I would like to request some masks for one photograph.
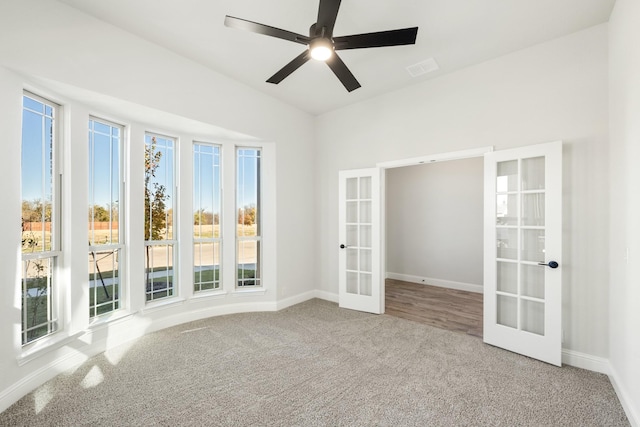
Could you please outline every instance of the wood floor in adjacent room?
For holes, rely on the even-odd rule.
[[[386,279],[385,300],[385,314],[402,318],[444,329],[461,332],[479,337],[483,336],[482,322],[483,310],[483,294],[407,282],[391,279]]]

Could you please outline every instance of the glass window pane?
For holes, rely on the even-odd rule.
[[[517,194],[501,194],[503,195],[498,194],[496,197],[496,203],[497,201],[496,210],[497,217],[496,221],[497,225],[518,225],[517,216],[518,215],[517,208]]]
[[[349,200],[357,200],[358,198],[358,178],[348,178],[346,181],[346,199]]]
[[[346,207],[346,222],[349,223],[357,223],[358,221],[358,202],[347,202]]]
[[[371,296],[372,294],[372,275],[369,273],[360,273],[360,295]]]
[[[505,292],[513,294],[517,294],[518,284],[517,272],[518,264],[511,262],[505,262],[497,261],[497,291]]]
[[[253,240],[245,240],[237,242],[237,253],[236,257],[237,267],[237,287],[257,286],[261,286],[260,251],[261,246],[259,241],[251,239]]]
[[[22,263],[22,343],[25,344],[55,331],[56,327],[53,316],[52,297],[53,299],[53,283],[54,257],[34,260],[24,260]]]
[[[496,229],[497,237],[497,258],[507,259],[511,259],[516,260],[518,255],[517,235],[517,229],[511,229],[500,228]]]
[[[237,286],[261,286],[260,277],[261,224],[261,150],[257,148],[245,148],[236,149],[236,199],[237,221],[237,242],[238,254],[237,259],[238,277]]]
[[[522,231],[522,252],[521,256],[524,261],[545,262],[545,230],[526,230],[526,229]]]
[[[371,223],[372,219],[372,206],[370,201],[361,201],[360,204],[360,223],[368,224]]]
[[[532,194],[522,194],[522,225],[527,226],[545,226],[545,193],[534,193]]]
[[[346,241],[346,245],[349,246],[358,246],[358,226],[356,225],[346,225],[346,236],[347,234]]]
[[[175,200],[174,193],[174,157],[173,153],[175,141],[169,138],[156,135],[146,134],[145,139],[145,185],[144,189],[145,213],[145,241],[153,241],[169,239],[173,239],[174,207]]]
[[[517,328],[517,298],[508,296],[501,295],[497,295],[497,323],[501,325],[507,326],[513,328]]]
[[[537,190],[545,188],[545,157],[538,157],[534,158],[522,159],[522,190]]]
[[[521,320],[522,330],[541,335],[545,335],[544,321],[545,309],[544,304],[536,301],[522,300]]]
[[[88,207],[89,223],[88,238],[90,246],[121,243],[119,214],[120,188],[123,181],[120,169],[121,160],[120,159],[121,143],[118,126],[107,123],[94,118],[89,120],[88,157],[88,181],[89,185],[88,198],[89,203]]]
[[[199,291],[216,289],[220,288],[220,242],[194,243],[194,291]]]
[[[347,293],[354,294],[358,294],[358,278],[359,276],[357,272],[347,272],[346,275],[347,275],[346,282],[346,289]]]
[[[521,282],[522,284],[521,289],[522,295],[541,299],[545,299],[545,267],[523,264],[521,267]]]
[[[146,301],[156,300],[174,295],[173,276],[173,245],[145,245],[145,269]]]
[[[371,248],[372,246],[372,227],[369,225],[361,225],[360,228],[360,242],[359,246],[363,248]]]
[[[347,248],[346,251],[347,251],[346,256],[346,266],[347,270],[352,270],[356,271],[359,269],[358,258],[358,249],[354,248]]]
[[[497,165],[497,171],[496,192],[518,191],[518,160],[510,160],[512,161],[500,162]]]
[[[362,199],[371,199],[372,195],[371,194],[371,177],[361,177],[360,180],[360,191],[359,198]]]
[[[121,276],[119,270],[120,250],[116,249],[114,250],[103,250],[89,251],[88,259],[89,263],[89,281],[90,317],[94,317],[103,314],[111,312],[120,308],[121,280]]]
[[[360,271],[371,272],[372,270],[372,253],[370,249],[360,249],[360,263],[359,267]]]

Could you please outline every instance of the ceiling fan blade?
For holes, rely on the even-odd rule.
[[[225,26],[252,32],[269,36],[294,42],[306,45],[310,42],[309,37],[285,30],[258,23],[235,17],[226,15],[225,18]]]
[[[338,55],[334,52],[332,56],[326,61],[327,64],[338,78],[347,90],[349,93],[362,86],[359,83]]]
[[[317,35],[322,35],[321,33],[323,26],[325,29],[325,37],[331,38],[337,17],[338,11],[340,6],[341,0],[320,0],[316,28]]]
[[[340,50],[366,48],[392,46],[415,44],[417,35],[418,27],[385,31],[346,36],[334,37],[334,46],[335,50]]]
[[[295,58],[266,81],[269,83],[277,84],[279,83],[296,70],[305,63],[311,58],[309,51],[305,50],[304,52]]]

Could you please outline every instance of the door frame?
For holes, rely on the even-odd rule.
[[[479,157],[483,158],[485,154],[494,151],[494,146],[487,146],[478,148],[441,153],[397,160],[376,163],[376,167],[381,169],[381,173],[386,174],[386,170],[395,168],[455,160],[459,160]],[[381,290],[383,301],[386,294],[386,289],[385,282],[387,275],[386,248],[386,183],[380,190],[380,201],[381,205],[380,214],[381,227],[380,231],[381,249],[380,248],[381,263],[383,264],[381,282]],[[482,294],[484,295],[484,285]]]

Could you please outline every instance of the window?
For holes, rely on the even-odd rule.
[[[237,287],[243,288],[261,286],[261,212],[260,195],[261,191],[260,184],[261,180],[260,169],[261,150],[257,148],[238,147],[237,152],[236,185],[237,215],[237,243],[236,247]]]
[[[144,232],[145,246],[145,272],[146,300],[151,301],[175,295],[174,271],[176,242],[174,228],[174,215],[176,203],[175,190],[175,150],[176,140],[172,138],[146,133],[145,139],[144,190],[145,214]]]
[[[221,185],[220,146],[203,143],[193,143],[193,200],[194,222],[193,236],[194,244],[194,292],[220,289],[221,283],[221,223],[220,219],[221,213]]]
[[[90,318],[119,309],[122,283],[121,262],[124,258],[123,232],[123,224],[120,215],[123,183],[122,174],[122,154],[123,127],[92,117],[89,121],[88,150],[89,155],[88,164],[88,183],[89,187],[88,196],[89,203],[88,210],[89,228],[88,232],[89,250],[89,290]]]
[[[22,319],[22,345],[53,333],[58,327],[56,312],[58,292],[57,267],[60,255],[60,217],[59,213],[60,191],[60,178],[58,172],[57,122],[60,108],[55,104],[32,94],[24,93],[23,101],[21,160],[22,246],[22,301],[21,305]]]

